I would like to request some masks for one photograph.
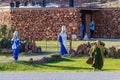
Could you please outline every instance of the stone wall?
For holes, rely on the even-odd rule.
[[[76,9],[78,8],[40,8],[32,9],[28,8],[30,9],[11,9],[11,18],[12,24],[11,24],[13,27],[18,29],[20,34],[20,37],[26,39],[24,38],[28,39],[32,39],[33,38],[37,40],[46,39],[53,40],[57,39],[57,35],[61,32],[61,27],[62,25],[66,25],[67,29],[67,33],[69,38],[70,38],[72,34],[76,34],[78,39],[80,36],[80,32],[79,25],[81,24],[81,20],[79,10]]]
[[[7,24],[5,25],[11,26],[11,16],[10,12],[12,12],[8,9],[0,9],[0,24]]]
[[[120,9],[103,9],[99,11],[94,11],[93,14],[93,19],[95,23],[95,30],[94,37],[99,38],[120,38]]]
[[[80,30],[81,18],[80,7],[79,9],[77,8],[15,8],[10,10],[9,9],[5,10],[1,10],[0,13],[0,24],[6,24],[11,27],[17,28],[18,29],[20,38],[27,39],[31,39],[33,38],[37,40],[41,40],[46,39],[51,40],[55,40],[57,39],[57,35],[61,32],[61,27],[62,25],[66,25],[67,29],[67,33],[70,40],[72,34],[76,34],[77,35],[77,39],[79,39],[81,34]],[[120,9],[99,9],[101,10],[93,11],[92,12],[92,17],[95,23],[95,28],[94,37],[97,38],[120,38]]]

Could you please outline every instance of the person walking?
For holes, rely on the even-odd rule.
[[[92,65],[94,72],[96,69],[101,70],[104,64],[104,58],[107,53],[107,51],[104,46],[106,45],[104,43],[100,41],[96,41],[95,43],[91,48],[89,53],[91,58],[92,56],[93,58],[93,64]]]
[[[16,62],[18,59],[18,57],[20,49],[20,39],[18,37],[18,31],[15,31],[13,34],[13,38],[11,40],[12,47],[13,53],[13,57]]]

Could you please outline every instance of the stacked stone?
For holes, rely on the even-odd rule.
[[[57,39],[57,35],[61,32],[61,26],[64,25],[67,27],[67,33],[69,38],[70,38],[72,34],[76,34],[78,39],[80,35],[80,27],[79,25],[81,24],[81,20],[80,16],[81,16],[77,9],[75,8],[47,8],[39,9],[35,8],[37,9],[12,9],[11,12],[12,19],[11,17],[12,23],[12,25],[13,27],[18,29],[20,34],[20,37],[26,39],[24,38],[30,39],[35,38],[33,39],[40,40],[47,39],[51,40],[55,40]]]
[[[120,21],[120,17],[119,13],[120,15],[120,10],[118,9],[103,9],[105,10],[100,10],[95,12],[94,10],[93,14],[94,12],[93,19],[95,23],[95,30],[94,37],[99,38],[120,38],[120,23],[119,25]]]
[[[1,9],[0,12],[0,24],[4,24],[10,26],[11,26],[11,13],[9,12],[12,12],[8,9]]]
[[[37,59],[33,60],[33,58],[30,58],[29,61],[31,63],[44,63],[54,61],[58,61],[62,59],[61,55],[57,54],[53,54],[55,55],[51,55],[50,57],[44,57]]]

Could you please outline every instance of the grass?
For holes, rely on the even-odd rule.
[[[59,43],[56,41],[38,41],[36,42],[37,46],[41,46],[42,47],[42,51],[45,52],[59,52]],[[83,41],[79,40],[77,41],[72,41],[72,48],[76,50],[79,45],[85,43],[89,42],[87,41]],[[106,47],[109,47],[113,45],[114,46],[119,46],[120,44],[120,42],[118,41],[103,41],[106,45]],[[67,46],[68,44],[68,50],[70,46],[70,44],[69,46],[70,42],[69,40],[68,42]],[[91,42],[96,42],[94,41],[88,41]]]
[[[41,63],[43,64],[37,63],[39,64],[33,63],[29,63],[28,61],[31,56],[34,59],[40,58],[42,54],[48,54],[48,56],[50,52],[58,52],[59,50],[59,43],[56,41],[37,41],[37,46],[41,46],[42,48],[43,53],[33,54],[20,54],[20,58],[19,61],[15,62],[14,61],[10,62],[4,62],[0,63],[0,71],[28,71],[32,72],[30,71],[46,72],[91,72],[93,71],[91,65],[86,64],[85,62],[87,58],[88,57],[78,57],[74,58],[64,57],[62,60],[58,61],[54,61],[46,63]],[[105,61],[105,63],[102,71],[109,71],[107,72],[116,71],[120,71],[120,58],[106,58]],[[103,41],[106,45],[106,47],[109,47],[113,45],[115,46],[119,46],[120,44],[120,42],[118,41]],[[78,49],[76,48],[81,44],[86,43],[89,41],[72,41],[72,46],[74,49]],[[10,57],[12,60],[12,55],[4,55],[0,54],[0,60],[8,60]],[[68,43],[68,48],[69,46],[69,41]],[[94,42],[95,41],[91,41],[89,42]],[[47,47],[47,52],[46,50]]]
[[[30,63],[26,61],[11,62],[9,63],[0,63],[0,71],[28,71],[32,72],[30,71],[46,72],[91,72],[93,71],[91,65],[86,64],[85,61],[87,58],[87,57],[72,58],[64,57],[63,59],[59,61],[55,61],[46,63],[38,64],[34,63]],[[105,63],[102,71],[110,71],[108,72],[113,71],[120,71],[120,60],[118,59],[106,58],[105,61]]]

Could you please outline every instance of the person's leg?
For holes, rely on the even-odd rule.
[[[17,62],[18,58],[18,51],[19,50],[15,49],[13,51],[13,56],[14,60],[16,60]]]
[[[90,30],[91,34],[91,38],[93,38],[93,35],[94,31],[92,30]]]
[[[92,36],[92,30],[90,30],[90,39]]]
[[[83,32],[81,32],[81,39],[83,39]]]
[[[83,40],[84,38],[85,32],[83,30]]]
[[[93,39],[94,30],[92,30],[92,37]]]

